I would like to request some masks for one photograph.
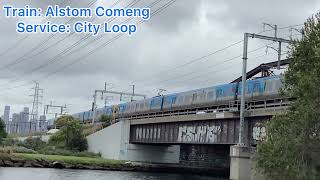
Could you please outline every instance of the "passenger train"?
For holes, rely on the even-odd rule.
[[[172,94],[150,98],[142,100],[125,103],[106,107],[97,109],[96,112],[97,121],[102,114],[119,117],[119,116],[123,117],[141,114],[179,110],[196,108],[207,107],[215,105],[221,105],[240,100],[241,96],[241,82],[239,83],[234,83],[226,84],[205,88]],[[246,91],[245,93],[247,102],[280,98],[280,94],[279,92],[283,85],[282,80],[282,76],[270,76],[246,81]],[[87,111],[74,114],[72,116],[79,119],[83,122],[89,122],[92,118],[93,114],[92,110]]]

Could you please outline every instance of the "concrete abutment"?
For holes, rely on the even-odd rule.
[[[226,169],[228,172],[230,167],[230,179],[239,180],[248,180],[252,179],[263,180],[264,178],[254,171],[254,156],[251,148],[246,148],[237,146],[223,145],[188,144],[179,144],[175,145],[163,144],[130,144],[130,121],[121,121],[106,128],[87,137],[90,152],[101,153],[103,158],[110,159],[138,162],[159,163],[179,165],[186,167],[194,167],[198,168],[200,167],[216,169]]]

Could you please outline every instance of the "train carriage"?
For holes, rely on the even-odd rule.
[[[172,94],[170,95],[166,95],[163,97],[163,101],[162,110],[171,110],[175,104],[177,99],[177,94]]]
[[[136,106],[135,113],[141,113],[150,111],[150,109],[151,99],[143,99],[145,100],[134,101],[136,102]]]
[[[150,106],[150,111],[154,112],[157,111],[161,111],[162,109],[164,96],[157,96],[152,98],[151,97]]]
[[[138,101],[130,102],[112,106],[97,109],[96,114],[96,118],[98,118],[103,114],[115,116],[127,116],[151,112],[169,111],[188,108],[203,107],[214,105],[229,104],[231,101],[240,100],[241,96],[241,82],[239,83],[232,83],[189,91],[150,98]],[[281,78],[281,76],[274,76],[272,77],[259,78],[252,80],[248,80],[246,84],[246,101],[252,101],[279,98],[280,94],[279,92],[283,85]],[[93,115],[92,111],[85,111],[71,115],[83,122],[87,122],[91,120]]]

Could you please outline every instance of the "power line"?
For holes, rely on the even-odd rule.
[[[115,41],[124,35],[125,34],[118,34],[103,44],[102,44],[96,48],[90,51],[85,55],[83,55],[79,58],[81,59],[76,59],[73,61],[63,66],[57,70],[48,74],[48,75],[44,77],[47,78],[57,73],[62,71],[67,68],[83,60],[87,57],[96,52],[96,51],[101,49],[107,46]],[[151,16],[155,16],[156,15],[168,7],[176,1],[177,0],[172,0],[170,1],[151,14]],[[142,20],[138,22],[137,25],[141,24],[145,22],[146,21]],[[159,2],[163,0],[158,0]]]
[[[33,60],[32,57],[32,53],[33,53],[37,50],[42,47],[46,44],[57,35],[59,34],[57,32],[56,34],[52,34],[44,40],[31,48],[32,49],[28,51],[21,56],[17,58],[13,61],[6,64],[0,68],[0,70],[6,69],[10,69],[11,67],[21,63],[29,60]],[[98,0],[94,0],[88,4],[92,6]],[[70,18],[66,23],[68,24],[74,20],[74,18]],[[42,20],[42,23],[51,18],[49,17],[45,18],[47,19]],[[64,3],[65,6],[68,0]],[[33,56],[33,57],[38,55],[37,54]],[[66,37],[69,37],[70,33],[69,35]],[[49,49],[48,47],[46,50]],[[43,51],[40,52],[43,53]]]
[[[76,59],[70,63],[69,63],[56,71],[55,71],[51,73],[47,74],[48,75],[44,77],[41,79],[47,78],[59,72],[60,72],[78,62],[79,62],[94,53],[95,53],[95,51],[99,50],[107,46],[112,43],[116,40],[120,38],[124,34],[118,34],[118,35],[112,38],[105,43],[90,51],[85,55],[80,57],[80,59]],[[172,0],[170,1],[169,1],[158,9],[152,13],[151,12],[151,17],[152,17],[158,14],[165,9],[174,3],[177,0]],[[150,6],[153,6],[157,4],[163,0],[157,0],[150,4]],[[146,21],[142,20],[138,22],[137,25],[139,25],[145,22]],[[13,81],[9,82],[6,84],[5,85],[12,83],[10,82],[14,82],[20,79],[14,79]],[[24,86],[27,84],[24,84],[20,86]],[[17,88],[17,85],[16,87],[13,88]]]
[[[23,37],[19,40],[17,41],[13,44],[13,45],[9,47],[4,51],[0,54],[0,58],[1,57],[5,55],[11,51],[12,50],[16,48],[20,45],[30,37],[31,36],[27,35]],[[51,18],[49,17],[48,17],[44,19],[40,22],[42,23]],[[64,4],[65,6],[68,1],[69,0],[67,0],[64,2]]]
[[[202,74],[203,74],[203,71],[194,71],[192,72],[186,73],[178,76],[172,77],[162,81],[161,81],[157,83],[162,83],[171,81],[175,81],[178,79],[183,78],[192,74],[199,74],[199,72]],[[219,66],[227,62],[233,61],[237,59],[242,57],[242,55],[237,55],[239,56],[236,56],[221,62],[222,63],[217,64],[216,62],[214,65],[212,65],[205,68],[210,68]],[[247,53],[252,53],[264,48],[269,45],[274,44],[274,42],[267,44],[258,48],[252,50]],[[203,75],[197,75],[199,76],[192,77],[192,78],[180,81],[176,81],[178,82],[187,82],[189,81],[197,78],[201,78]],[[211,74],[216,72],[216,69],[215,71],[210,71],[205,73],[209,73]],[[148,86],[149,84],[145,85],[143,86]],[[296,34],[294,35],[298,35],[300,34]],[[218,71],[219,72],[222,70]]]
[[[205,58],[207,58],[218,53],[228,49],[239,44],[243,42],[243,40],[239,40],[231,44],[220,49],[214,51],[207,54],[190,60],[185,63],[169,69],[167,70],[162,71],[157,73],[158,74],[162,74],[187,66],[196,62],[202,61],[203,60],[207,61],[209,60]],[[302,24],[297,24],[295,25],[287,26],[279,28],[277,29],[286,29],[294,27],[304,25]],[[258,34],[265,33],[263,32],[273,31],[273,29],[269,30],[264,30],[260,32],[256,33]],[[145,81],[146,80],[137,80],[135,81],[131,82],[134,83]],[[193,71],[191,74],[194,73]],[[243,55],[239,56],[242,57],[242,56]],[[168,80],[163,80],[166,81]]]
[[[34,68],[27,72],[23,73],[23,75],[29,75],[36,71],[41,69],[56,61],[60,61],[63,59],[58,57],[60,57],[64,55],[74,48],[80,44],[85,40],[91,37],[91,35],[87,35],[79,40],[75,43],[70,46],[49,60],[49,61],[42,64]],[[2,84],[1,86],[6,85],[13,82],[19,81],[22,77],[16,77],[16,78],[9,80],[6,84]],[[130,2],[127,7],[131,5],[135,4],[141,0],[134,0]],[[27,59],[23,59],[17,62],[13,62],[9,65],[14,65],[17,63],[21,63],[21,62],[26,60]],[[43,41],[42,43],[37,46],[38,47],[42,46],[47,41]],[[113,18],[108,21],[109,23],[116,18]],[[55,34],[49,37],[51,40]],[[115,4],[120,2],[119,0],[115,3]],[[36,49],[36,47],[32,48],[35,49]],[[75,53],[75,51],[71,52],[74,53]],[[94,0],[96,1],[98,0]],[[133,19],[132,17],[131,19]],[[72,20],[71,18],[70,20]],[[3,68],[5,68],[4,66]]]
[[[48,74],[45,78],[49,77],[61,71],[62,71],[70,66],[71,66],[76,63],[78,62],[77,58],[76,60],[70,63],[58,70]],[[114,37],[107,42],[107,43],[102,46],[99,47],[99,49],[108,45],[114,41],[121,37],[122,36],[117,36],[115,37]],[[93,53],[95,52],[91,51],[84,57],[84,58],[92,54]],[[171,1],[167,4],[170,4],[170,2],[172,3],[175,1]],[[287,26],[289,27],[284,27],[287,28],[292,27],[294,26]],[[237,41],[235,44],[238,43]],[[296,26],[298,25],[293,25]],[[284,29],[284,28],[280,28],[283,29]],[[159,9],[161,9],[160,7]]]
[[[185,81],[189,81],[195,79],[196,79],[203,76],[204,72],[203,71],[193,71],[175,77],[169,78],[165,80],[158,82],[161,83],[172,81],[176,81],[178,79],[183,78],[192,74],[201,74],[203,75],[198,75],[191,78],[192,79],[182,80]],[[204,69],[209,69],[215,67],[217,67],[228,62],[232,61],[237,60],[237,59],[242,57],[242,55],[238,55],[236,56],[231,58],[223,61],[219,63],[215,63],[214,65],[208,66]],[[263,46],[262,46],[253,50],[249,51],[249,53],[252,53],[257,51],[266,47],[267,46],[265,45]],[[270,43],[266,45],[269,45],[273,44],[274,43]],[[210,72],[205,72],[206,73],[210,73],[213,71],[208,71]]]

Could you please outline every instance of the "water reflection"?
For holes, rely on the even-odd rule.
[[[154,173],[132,172],[107,171],[77,170],[70,170],[48,169],[21,168],[0,168],[0,180],[210,180],[225,180],[225,179],[194,175],[186,174],[176,174]]]

